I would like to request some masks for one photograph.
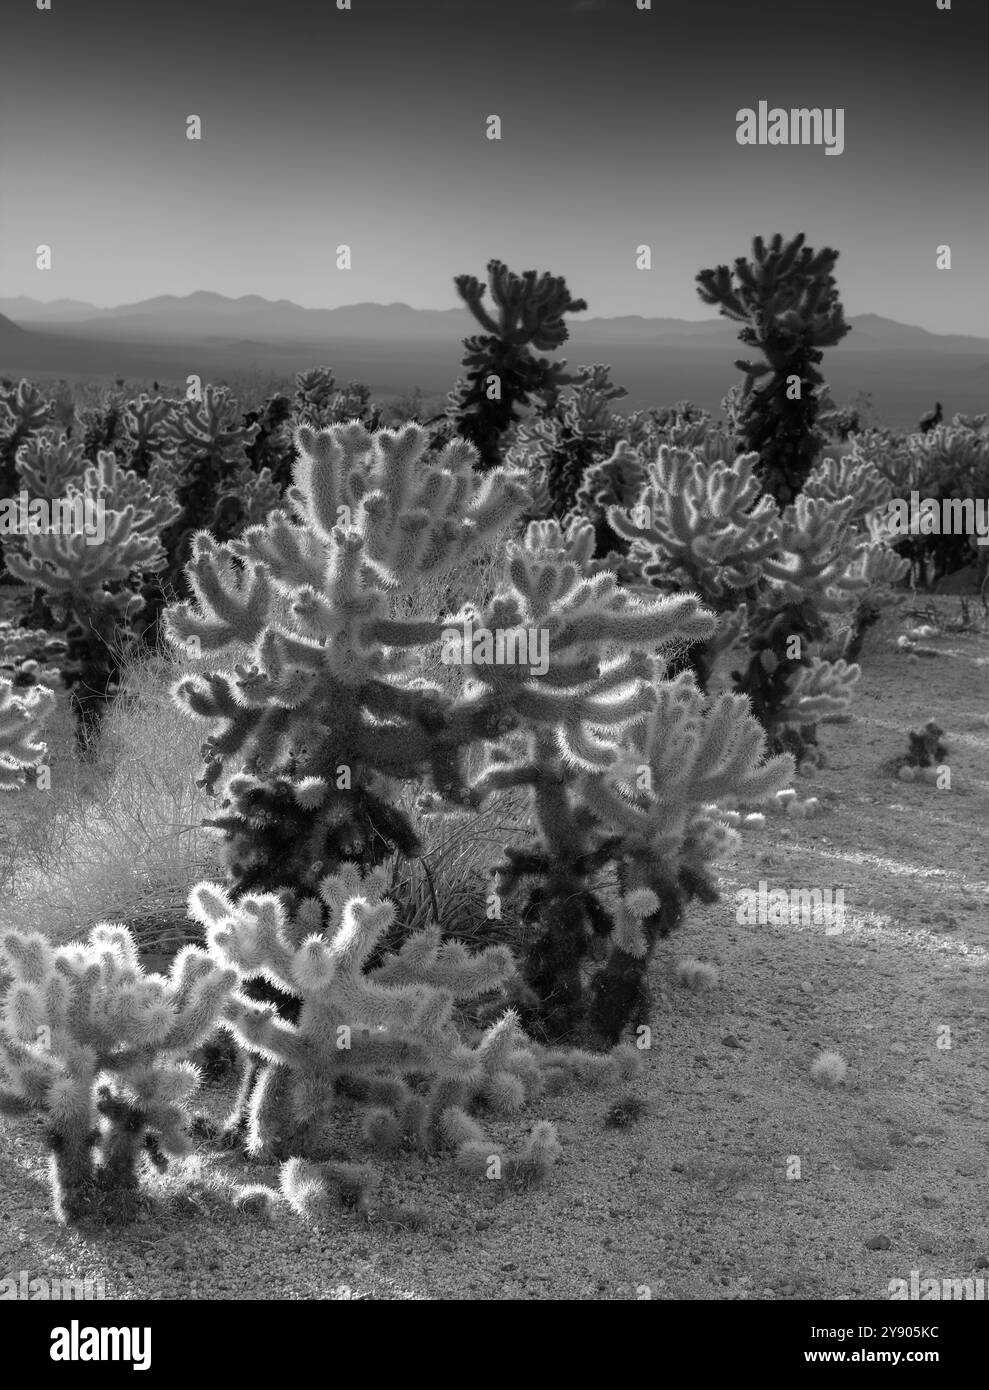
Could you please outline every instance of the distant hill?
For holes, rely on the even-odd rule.
[[[0,353],[4,350],[7,344],[14,344],[25,341],[29,336],[23,329],[0,312]]]
[[[361,380],[384,400],[419,386],[430,396],[447,392],[460,372],[461,340],[476,331],[476,323],[463,305],[446,310],[420,310],[403,303],[363,303],[332,309],[307,309],[288,300],[271,301],[256,295],[233,298],[202,290],[187,296],[166,295],[105,309],[75,300],[0,299],[0,373],[182,381],[192,371],[219,381],[245,372],[286,375],[317,364],[331,365],[339,381]],[[872,314],[850,317],[851,333],[825,356],[825,372],[837,401],[849,401],[860,391],[871,392],[879,414],[894,426],[910,426],[940,398],[947,414],[983,410],[989,395],[989,339],[935,333]],[[571,319],[571,336],[562,353],[570,364],[610,362],[613,379],[629,390],[621,407],[628,410],[667,404],[685,397],[712,410],[741,374],[731,365],[740,352],[736,325],[720,317],[697,321],[629,315]]]

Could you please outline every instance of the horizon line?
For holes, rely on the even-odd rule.
[[[335,305],[306,305],[284,297],[273,299],[253,291],[239,296],[206,289],[198,289],[183,294],[167,291],[152,294],[140,299],[109,305],[102,305],[70,295],[60,295],[48,300],[25,294],[0,295],[0,299],[22,299],[47,307],[62,301],[74,301],[104,311],[124,307],[124,303],[139,304],[154,299],[186,300],[199,295],[209,295],[235,303],[248,298],[260,299],[271,305],[288,305],[306,312],[333,312],[343,309],[370,306],[382,308],[402,307],[417,312],[432,312],[443,313],[457,311],[471,312],[465,304],[454,304],[443,307],[414,305],[402,300],[387,301],[361,300]],[[730,322],[726,316],[719,314],[693,319],[672,315],[632,313],[590,313],[585,310],[586,318],[571,320],[575,325],[595,319],[640,319],[644,321],[666,319],[674,322],[695,324],[715,322]],[[846,314],[846,318],[872,317],[907,328],[916,329],[934,336],[949,336],[968,337],[982,340],[984,335],[953,330],[946,332],[926,328],[921,324],[911,323],[868,310],[853,314]],[[984,338],[989,342],[989,328]]]

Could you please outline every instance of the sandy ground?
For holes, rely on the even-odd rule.
[[[692,910],[681,933],[663,945],[654,966],[654,1031],[635,1090],[648,1102],[647,1115],[625,1130],[605,1127],[608,1093],[572,1091],[543,1100],[538,1113],[556,1121],[565,1152],[545,1189],[507,1197],[453,1172],[448,1160],[398,1159],[386,1169],[385,1190],[396,1201],[419,1204],[430,1216],[422,1230],[363,1222],[345,1210],[326,1228],[311,1231],[290,1215],[270,1222],[208,1209],[152,1216],[124,1232],[86,1233],[59,1228],[49,1213],[45,1158],[36,1121],[10,1123],[0,1138],[0,1274],[101,1279],[108,1298],[289,1299],[359,1297],[420,1299],[885,1298],[892,1279],[989,1276],[989,1189],[986,1184],[989,1074],[989,637],[964,633],[929,641],[939,657],[912,661],[893,649],[899,627],[888,621],[869,636],[852,722],[822,729],[829,765],[797,788],[820,797],[826,812],[812,821],[770,816],[763,831],[749,831],[722,873],[723,901]],[[844,930],[830,935],[824,924],[739,924],[735,894],[764,880],[770,888],[844,890]],[[933,716],[948,731],[951,790],[897,781],[882,766],[906,747],[906,732]],[[716,963],[722,984],[699,995],[676,984],[675,965],[689,955]],[[832,1089],[814,1083],[809,1069],[821,1049],[836,1049],[849,1063],[846,1080]]]

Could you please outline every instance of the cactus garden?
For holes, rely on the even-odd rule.
[[[774,179],[756,170],[725,216],[696,214],[686,244],[673,173],[662,255],[636,230],[634,296],[593,237],[637,225],[594,153],[599,131],[548,164],[535,121],[508,200],[500,115],[485,116],[486,168],[432,187],[440,217],[390,147],[385,160],[352,113],[379,105],[347,85],[353,128],[327,177],[355,230],[322,200],[322,145],[287,145],[301,178],[289,194],[259,147],[237,223],[247,242],[291,213],[293,249],[306,273],[390,277],[377,238],[422,238],[415,275],[433,309],[338,296],[337,310],[207,292],[89,311],[67,291],[18,327],[15,298],[0,305],[0,1298],[22,1297],[20,1277],[94,1281],[102,1297],[131,1300],[887,1300],[910,1274],[989,1282],[985,1168],[989,951],[989,417],[977,411],[974,338],[929,332],[858,310],[873,269],[807,180],[808,210],[780,215]],[[896,361],[935,362],[940,402],[911,381],[909,416],[845,388],[889,324],[912,344]],[[515,49],[488,37],[527,93],[567,87],[568,59],[528,16]],[[409,32],[416,93],[457,109],[479,65],[450,71]],[[365,82],[388,88],[391,59],[354,38],[365,19],[344,2],[323,16]],[[277,41],[244,6],[252,100],[281,99]],[[101,365],[90,373],[20,366],[27,338],[69,358],[86,332]],[[633,381],[627,352],[669,332],[684,363]],[[199,337],[173,372],[145,330],[185,315]],[[613,42],[617,9],[595,0],[561,20]],[[202,94],[181,139],[189,160],[221,117]],[[721,344],[714,398],[687,396],[684,381]],[[370,323],[388,323],[400,371],[375,366]],[[815,107],[826,182],[843,139]],[[649,1],[626,7],[621,34],[652,21]],[[926,280],[910,324],[938,314]],[[217,367],[226,349],[269,374]],[[556,254],[558,200],[575,231]],[[305,366],[288,340],[308,313]],[[177,224],[154,242],[173,269]],[[202,52],[220,52],[219,33],[203,18]],[[297,86],[321,85],[303,53]],[[650,86],[635,59],[628,96]]]
[[[482,394],[462,384],[432,427],[336,387],[328,368],[299,373],[292,389],[257,406],[208,386],[199,402],[141,393],[76,405],[24,378],[5,390],[3,428],[20,492],[47,505],[62,494],[101,519],[102,541],[41,526],[6,538],[0,727],[7,899],[1,933],[0,1103],[15,1198],[33,1193],[32,1230],[91,1241],[110,1282],[145,1279],[137,1252],[148,1236],[179,1252],[164,1283],[179,1297],[226,1267],[222,1296],[239,1296],[224,1243],[338,1249],[333,1286],[360,1296],[626,1296],[655,1278],[658,1296],[690,1295],[698,1262],[723,1297],[821,1295],[826,1274],[803,1261],[782,1276],[765,1249],[784,1237],[762,1209],[778,1202],[774,1146],[797,1153],[827,1109],[837,1137],[810,1210],[953,1139],[967,1163],[975,1131],[919,1094],[945,1065],[924,1030],[976,1027],[989,921],[983,860],[968,831],[986,812],[986,586],[955,603],[915,584],[916,540],[900,541],[890,519],[900,462],[961,487],[986,448],[985,420],[957,419],[924,435],[818,438],[815,414],[797,422],[808,452],[765,454],[771,400],[714,418],[689,406],[620,415],[621,393],[602,364],[564,377],[526,354],[562,340],[562,313],[578,308],[562,277],[519,275],[490,262],[491,316],[479,281],[461,275],[455,285],[490,334],[464,342],[468,378],[506,372],[520,409],[488,412]],[[605,1210],[642,1268],[606,1238],[595,1280],[554,1269],[554,1222],[594,1245]],[[722,1275],[701,1213],[729,1195],[762,1237]],[[661,1212],[708,1254],[659,1272],[643,1244]],[[929,988],[891,1042],[875,1004],[925,976]],[[937,1241],[972,1241],[949,1202],[930,1196]],[[778,1085],[797,1117],[736,1127]],[[726,1140],[716,1156],[687,1132],[717,1108]],[[942,866],[921,870],[929,835],[951,849]],[[528,1231],[525,1260],[497,1260],[517,1231]],[[705,292],[742,311],[714,273],[701,277]],[[790,260],[830,282],[831,257]],[[209,1230],[205,1267],[192,1230]],[[910,1241],[912,1218],[886,1217]],[[382,1284],[385,1255],[403,1279]],[[970,1081],[951,1071],[958,1105]]]

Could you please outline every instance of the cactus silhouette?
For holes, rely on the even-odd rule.
[[[739,341],[762,352],[763,360],[740,360],[735,363],[745,374],[742,403],[737,426],[743,451],[760,454],[759,471],[764,489],[781,509],[797,498],[825,440],[815,426],[819,407],[818,392],[825,380],[817,368],[823,359],[822,349],[836,344],[849,332],[832,272],[839,253],[827,247],[818,253],[805,246],[803,233],[786,243],[777,233],[767,247],[761,237],[754,238],[752,259],[737,258],[733,271],[724,265],[698,272],[698,294],[706,304],[717,305],[725,316],[742,324]],[[759,387],[758,383],[768,375],[769,382]]]
[[[482,471],[501,465],[501,442],[508,428],[520,418],[518,412],[538,396],[546,406],[552,405],[561,387],[577,379],[564,373],[565,361],[553,363],[533,353],[557,350],[570,335],[563,314],[586,310],[586,301],[572,298],[563,277],[528,270],[520,276],[511,271],[497,258],[486,265],[495,313],[490,313],[483,302],[486,286],[471,274],[454,277],[457,292],[485,333],[464,340],[466,377],[459,380],[449,399],[449,411],[457,434],[477,446]]]

